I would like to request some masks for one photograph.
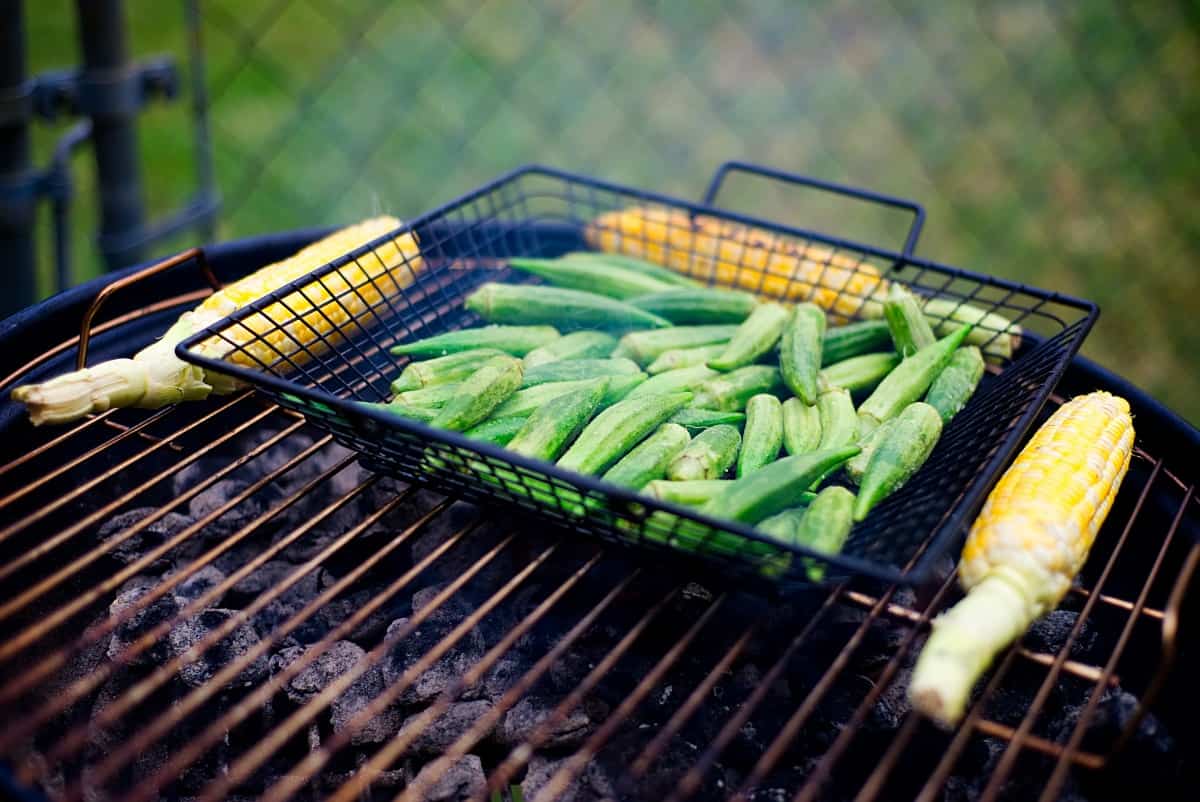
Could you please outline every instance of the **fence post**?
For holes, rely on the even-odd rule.
[[[36,202],[37,174],[32,168],[29,126],[32,109],[32,84],[26,76],[25,36],[22,0],[0,0],[0,290],[0,319],[34,302],[36,290],[33,225]]]
[[[110,270],[130,264],[142,258],[146,233],[144,226],[145,215],[136,125],[136,117],[142,98],[140,71],[130,62],[127,30],[123,0],[77,0],[79,28],[83,59],[80,87],[80,107],[93,121],[92,142],[97,167],[101,214],[100,249]]]

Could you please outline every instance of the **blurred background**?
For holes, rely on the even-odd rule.
[[[1196,424],[1200,419],[1200,6],[1189,0],[1016,0],[940,3],[911,0],[717,1],[535,0],[126,0],[132,56],[170,55],[180,67],[179,96],[145,106],[136,123],[146,216],[153,219],[205,196],[220,198],[215,216],[154,243],[143,256],[161,255],[201,241],[346,222],[381,210],[412,217],[524,162],[536,161],[697,199],[718,163],[736,157],[912,198],[926,205],[930,220],[916,252],[922,256],[1096,300],[1103,313],[1083,352],[1141,385]],[[80,64],[80,27],[75,0],[34,0],[25,3],[28,68],[33,74]],[[77,283],[102,273],[94,160],[86,146],[69,159],[75,189],[68,223],[71,258],[61,282]],[[854,236],[852,219],[798,200],[734,186],[722,200],[799,225]],[[58,289],[49,205],[38,206],[36,294],[42,298]],[[75,120],[63,115],[33,127],[33,163],[43,167]]]

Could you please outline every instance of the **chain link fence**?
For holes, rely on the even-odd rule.
[[[740,158],[913,198],[927,205],[929,220],[918,254],[1098,300],[1104,313],[1084,352],[1134,380],[1195,421],[1200,421],[1200,331],[1193,319],[1200,297],[1200,140],[1200,10],[1191,2],[1015,0],[961,3],[850,0],[644,3],[627,0],[464,0],[392,2],[377,0],[201,0],[198,31],[202,43],[222,238],[339,222],[386,210],[403,216],[420,213],[518,164],[537,161],[696,198],[722,160]],[[170,107],[150,111],[140,122],[149,207],[162,209],[186,196],[195,182],[189,115]],[[860,220],[795,197],[738,185],[722,198],[747,210],[791,217],[809,227],[852,235]],[[181,5],[160,0],[128,0],[137,51],[179,51],[190,32]],[[51,65],[73,37],[71,3],[48,0],[29,10],[34,61]],[[99,261],[77,249],[76,280],[98,271]],[[85,242],[94,218],[81,214],[76,236]]]

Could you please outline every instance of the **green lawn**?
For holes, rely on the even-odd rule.
[[[1200,230],[1195,204],[1200,198],[1200,31],[1184,3],[1129,4],[1111,0],[1066,5],[1042,0],[980,4],[861,0],[635,3],[630,0],[393,2],[373,0],[203,1],[204,28],[223,238],[352,219],[381,210],[412,216],[524,161],[541,161],[688,196],[699,196],[713,168],[726,158],[743,158],[911,197],[925,203],[930,217],[918,254],[1098,301],[1104,313],[1084,352],[1133,379],[1195,422],[1200,422]],[[141,125],[148,206],[163,211],[182,202],[195,186],[195,162],[186,102],[148,112]],[[27,4],[35,70],[72,64],[76,58],[73,2],[42,0]],[[128,0],[138,53],[182,52],[186,41],[180,2]],[[797,223],[837,233],[857,233],[864,221],[830,205],[747,191],[729,198]],[[96,274],[100,266],[87,238],[96,224],[87,154],[76,159],[81,197],[75,213],[76,281]],[[41,129],[37,140],[43,160],[58,130]],[[42,226],[42,253],[49,253],[49,228]],[[50,288],[49,259],[45,259],[42,287]]]

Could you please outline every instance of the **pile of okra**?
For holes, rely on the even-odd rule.
[[[840,552],[854,524],[904,484],[930,456],[944,425],[971,397],[984,371],[983,354],[968,338],[973,326],[939,327],[940,339],[916,296],[894,282],[887,291],[882,319],[829,327],[824,312],[811,302],[790,305],[762,300],[746,292],[703,286],[664,267],[614,253],[578,252],[555,259],[510,259],[509,267],[541,278],[546,284],[483,283],[464,302],[485,324],[397,345],[391,352],[412,359],[391,384],[392,400],[378,407],[492,444],[721,518],[753,526],[770,539],[827,553]],[[779,574],[791,564],[760,544],[742,540],[742,548],[756,549],[763,574]],[[670,543],[682,549],[708,548],[713,541],[676,535]],[[822,566],[805,563],[810,578],[820,579]]]

